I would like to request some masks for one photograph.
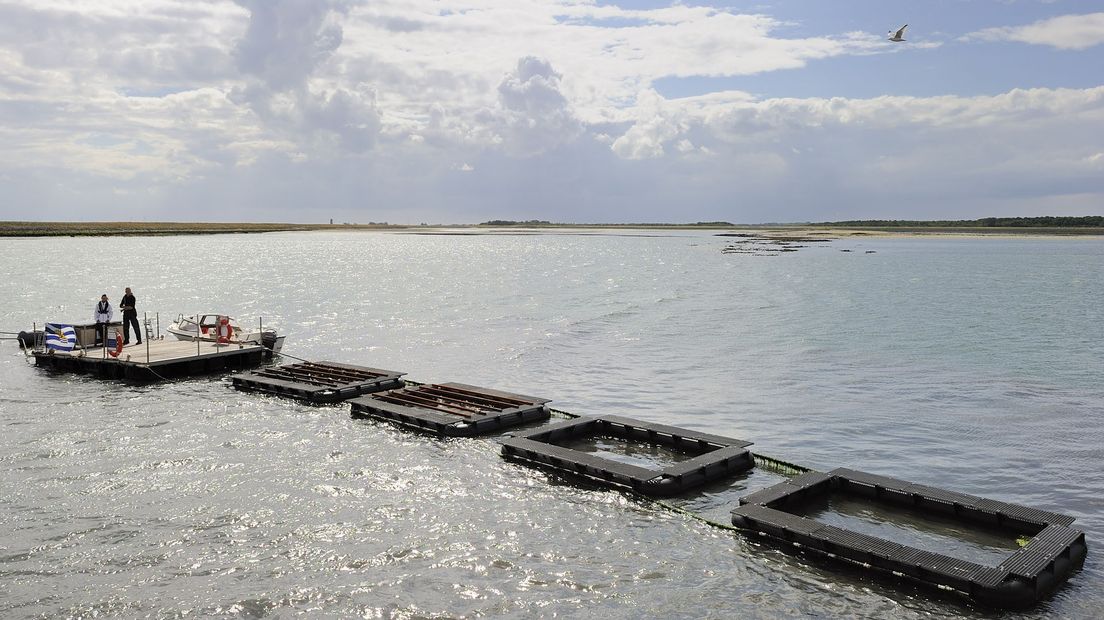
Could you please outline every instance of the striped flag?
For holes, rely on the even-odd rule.
[[[46,348],[61,351],[72,351],[77,343],[76,335],[74,327],[70,325],[46,323],[45,330]]]

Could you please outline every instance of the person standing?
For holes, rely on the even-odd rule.
[[[126,287],[121,302],[124,341],[124,345],[129,344],[130,338],[130,329],[133,324],[136,340],[136,344],[140,345],[142,343],[141,336],[141,332],[137,318],[136,306],[136,300],[132,292],[130,287]]]
[[[113,310],[105,292],[97,304],[94,313],[94,320],[96,323],[96,344],[106,344],[106,333],[107,325],[111,320],[113,316]]]

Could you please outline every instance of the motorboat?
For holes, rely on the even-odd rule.
[[[279,335],[275,329],[259,327],[255,328],[244,328],[234,319],[226,315],[210,313],[191,316],[181,315],[165,330],[179,340],[192,341],[197,340],[211,342],[253,342],[266,347],[274,353],[279,353],[287,335]]]

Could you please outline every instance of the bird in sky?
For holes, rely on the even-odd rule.
[[[895,42],[902,42],[906,40],[903,38],[904,32],[908,25],[906,24],[903,26],[894,33],[891,30],[892,36],[887,40]]]

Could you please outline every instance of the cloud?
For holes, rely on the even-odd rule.
[[[832,98],[776,98],[756,100],[745,93],[723,93],[667,101],[651,90],[642,93],[637,102],[638,117],[628,130],[613,142],[612,150],[627,159],[664,156],[664,145],[695,134],[704,134],[719,143],[747,144],[796,139],[803,132],[827,129],[850,129],[857,133],[910,129],[926,131],[989,128],[994,131],[1065,116],[1076,118],[1080,115],[1096,116],[1104,109],[1104,86],[1090,89],[1017,89],[996,96],[879,97],[866,99]]]
[[[242,73],[257,78],[273,91],[291,90],[304,87],[314,70],[340,47],[343,37],[343,29],[330,15],[343,9],[340,3],[324,0],[238,0],[238,4],[248,9],[250,14],[248,29],[238,43],[234,53]]]
[[[656,158],[665,154],[664,145],[678,137],[689,128],[686,111],[676,105],[671,105],[654,91],[649,89],[641,93],[637,98],[636,104],[637,118],[631,127],[621,136],[613,141],[610,148],[618,155],[627,159],[637,159]]]
[[[560,91],[561,75],[546,61],[530,56],[519,59],[516,69],[505,77],[498,85],[499,107],[488,115],[495,120],[505,148],[511,153],[522,156],[532,156],[573,140],[583,132],[583,125],[574,117],[567,99]]]
[[[668,100],[653,85],[663,77],[735,77],[806,68],[815,85],[844,61],[817,64],[822,59],[862,56],[868,68],[885,51],[902,60],[916,45],[890,47],[882,35],[850,32],[794,36],[795,24],[764,14],[679,4],[656,9],[626,9],[608,4],[551,0],[381,0],[372,2],[287,0],[6,1],[0,21],[0,216],[31,218],[22,205],[42,206],[58,216],[79,216],[94,206],[103,217],[169,217],[177,209],[213,218],[316,220],[317,204],[344,221],[479,221],[483,219],[669,220],[676,204],[679,217],[757,222],[885,213],[947,215],[1006,204],[1010,210],[1054,203],[1082,210],[1104,195],[1100,144],[1089,129],[1104,125],[1102,88],[1013,89],[984,96],[772,97],[731,90]],[[888,186],[902,189],[891,206],[880,196]]]
[[[880,35],[847,34],[785,39],[774,34],[787,24],[765,15],[737,13],[715,7],[675,5],[658,9],[634,10],[585,2],[522,0],[499,4],[473,1],[452,3],[447,10],[438,3],[425,0],[371,3],[350,10],[345,43],[335,56],[351,72],[365,66],[410,94],[406,114],[430,114],[429,107],[447,96],[454,106],[486,107],[503,73],[514,70],[515,59],[533,56],[551,64],[562,76],[558,89],[571,102],[575,116],[585,122],[617,121],[633,116],[625,110],[638,93],[664,77],[739,76],[801,67],[817,59],[888,50]]]
[[[1007,40],[1039,45],[1046,45],[1065,50],[1082,50],[1104,43],[1104,12],[1080,15],[1065,15],[1042,20],[1024,26],[988,28],[968,34],[963,39],[968,40],[999,41]]]
[[[303,142],[305,146],[327,152],[339,151],[362,152],[372,147],[381,127],[374,90],[359,82],[351,88],[312,83],[315,74],[343,43],[343,30],[337,20],[346,10],[345,3],[333,0],[239,0],[250,12],[249,26],[233,52],[246,83],[230,92],[232,100],[248,105],[264,124],[275,132]]]

